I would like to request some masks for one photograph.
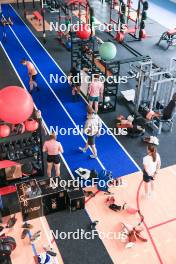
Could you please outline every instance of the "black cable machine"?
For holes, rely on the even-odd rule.
[[[149,7],[148,1],[138,0],[137,9],[134,9],[133,2],[134,1],[128,0],[110,0],[110,7],[109,22],[104,24],[108,27],[107,31],[120,43],[124,41],[124,38],[126,41],[126,35],[130,35],[132,37],[129,41],[137,40],[141,40],[146,37],[145,28],[145,21],[147,18],[147,11]]]
[[[102,60],[99,54],[96,44],[96,38],[91,38],[88,40],[84,41],[77,38],[75,33],[73,31],[71,34],[71,40],[72,44],[71,51],[71,66],[73,66],[73,63],[77,63],[83,70],[84,68],[88,69],[87,72],[91,79],[92,74],[98,74],[105,78],[104,87],[103,101],[99,103],[99,112],[103,113],[115,111],[117,103],[119,88],[120,83],[119,82],[121,75],[121,69],[122,65],[131,63],[135,62],[146,61],[150,60],[150,56],[144,56],[124,42],[122,44],[123,47],[129,51],[133,55],[129,59],[115,60],[110,62],[106,62]],[[111,78],[112,75],[112,80]]]

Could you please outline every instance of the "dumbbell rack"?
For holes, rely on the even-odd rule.
[[[79,63],[81,67],[82,68],[86,67],[86,66],[90,68],[91,72],[92,71],[92,67],[94,63],[94,54],[95,50],[94,41],[90,40],[80,40],[80,39],[76,37],[76,33],[74,32],[70,32],[71,38],[71,44],[72,42],[71,49],[71,67],[72,67],[74,63]],[[84,47],[87,46],[93,51],[92,54],[91,58],[87,58],[87,65],[85,62],[86,57],[85,56]]]
[[[75,33],[71,33],[72,48],[71,49],[71,65],[73,66],[74,62],[80,65],[81,69],[86,68],[90,69],[87,73],[91,78],[92,74],[98,73],[106,78],[108,76],[108,72],[111,71],[112,75],[117,76],[118,79],[120,67],[119,69],[119,63],[108,63],[101,61],[101,59],[98,51],[95,51],[95,45],[94,41],[90,40],[82,41],[76,37]],[[106,82],[104,84],[104,89],[103,100],[99,105],[99,112],[102,113],[115,111],[117,102],[118,84],[119,83],[108,84],[110,83]],[[84,51],[84,47],[87,46],[92,50],[92,54],[86,54]],[[103,71],[97,64],[96,61],[99,61],[104,69]],[[110,97],[110,102],[106,103],[106,96]]]
[[[0,264],[12,264],[10,257],[11,256],[0,256]]]
[[[27,179],[27,178],[32,177],[43,176],[44,174],[44,168],[43,155],[42,148],[43,142],[41,130],[41,125],[40,120],[38,120],[39,124],[39,128],[34,132],[24,132],[23,134],[13,135],[10,136],[6,138],[0,139],[0,160],[10,160],[14,161],[23,165],[26,164],[31,163],[33,164],[33,168],[35,168],[34,173],[34,174],[29,175],[25,175],[22,177],[18,179],[10,180],[7,181],[4,173],[1,173],[1,181],[0,185],[6,185],[10,183],[16,183],[20,181],[20,182]],[[4,174],[4,178],[2,175]]]
[[[111,83],[105,81],[104,86],[104,90],[102,103],[99,103],[99,111],[102,113],[111,112],[116,110],[117,100],[118,88],[119,84],[118,81],[116,82],[112,79]],[[105,68],[105,75],[106,81],[110,71],[111,75],[112,73],[112,77],[117,79],[118,80],[120,73],[120,66],[118,61],[116,62],[110,62],[108,63],[104,61],[101,61],[102,64]],[[106,98],[109,97],[111,101],[107,102],[106,103]]]

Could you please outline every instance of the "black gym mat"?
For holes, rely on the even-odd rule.
[[[95,239],[75,239],[70,235],[71,239],[56,239],[56,242],[63,258],[64,264],[95,264],[99,263],[104,264],[111,264],[113,263],[108,254],[101,240],[96,236]],[[48,215],[46,218],[48,222],[51,229],[55,235],[61,232],[68,234],[68,232],[77,232],[82,230],[86,230],[90,223],[90,220],[85,210],[80,211],[72,212],[67,211],[59,212],[55,214]],[[62,234],[61,235],[62,238]]]

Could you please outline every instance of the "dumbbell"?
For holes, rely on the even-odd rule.
[[[37,145],[36,145],[32,147],[32,150],[34,154],[39,152],[40,150],[39,146]]]
[[[19,149],[20,150],[17,150],[15,154],[18,159],[20,159],[24,158],[24,155],[23,150]]]
[[[7,151],[7,147],[5,143],[3,143],[2,145],[1,143],[1,148],[3,153],[6,153]]]
[[[148,2],[146,1],[144,1],[143,4],[143,10],[146,11],[148,10],[149,6]]]
[[[14,147],[13,142],[10,142],[8,145],[8,150],[9,152],[13,152],[15,148]]]
[[[145,27],[145,22],[143,21],[141,21],[141,26],[140,24],[141,29],[144,29]]]
[[[21,141],[22,147],[26,147],[27,145],[27,141],[28,140],[24,139]]]
[[[40,170],[41,169],[41,165],[37,162],[36,161],[32,161],[32,165],[35,170]]]
[[[121,24],[123,24],[124,26],[125,22],[125,15],[123,14],[120,15],[120,20]]]
[[[124,15],[126,12],[126,5],[123,3],[122,3],[121,7],[121,11]]]
[[[141,20],[143,20],[143,21],[147,19],[147,12],[145,11],[142,12]]]
[[[14,152],[10,152],[10,150],[7,154],[9,160],[15,160],[16,158],[15,153]]]
[[[25,155],[29,157],[33,156],[33,152],[31,148],[27,148],[29,149],[25,149],[24,154],[25,152]]]
[[[3,245],[1,242],[0,245],[0,255],[1,257],[10,256],[11,252],[11,248],[10,245],[5,245],[7,244]]]
[[[26,146],[31,146],[32,142],[31,138],[27,138],[26,142]]]
[[[20,147],[18,143],[16,142],[18,141],[14,141],[13,143],[15,151],[16,150],[20,149]]]
[[[11,251],[13,251],[16,247],[16,242],[14,238],[9,236],[8,236],[4,238],[3,239],[3,245],[9,245],[11,247]]]
[[[40,136],[38,135],[37,134],[36,139],[37,143],[40,143],[41,139],[40,141]]]

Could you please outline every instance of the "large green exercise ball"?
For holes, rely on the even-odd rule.
[[[114,59],[116,55],[117,51],[117,49],[115,45],[116,44],[114,44],[111,42],[105,42],[102,44],[101,45],[99,49],[99,53],[102,59],[107,61],[110,60]]]

